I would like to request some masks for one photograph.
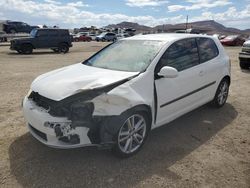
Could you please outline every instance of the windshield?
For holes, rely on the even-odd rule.
[[[134,72],[141,72],[145,70],[160,50],[165,43],[161,41],[157,41],[127,40],[119,41],[109,46],[95,55],[83,64],[95,67],[108,69],[121,71]]]
[[[30,33],[31,38],[32,37],[35,37],[37,32],[37,29],[33,29]]]
[[[105,32],[100,34],[98,35],[100,36],[104,36],[108,33]]]

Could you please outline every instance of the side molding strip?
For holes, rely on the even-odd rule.
[[[202,90],[216,83],[216,81],[212,82],[206,85],[191,92],[177,98],[173,100],[168,102],[161,105],[160,104],[160,108],[162,108],[177,101],[189,96]]]

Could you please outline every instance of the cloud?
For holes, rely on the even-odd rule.
[[[37,1],[33,0],[1,0],[0,3],[1,11],[0,13],[1,19],[8,19],[24,21],[30,24],[37,25],[42,25],[44,24],[53,26],[54,25],[58,25],[65,28],[70,28],[95,25],[99,27],[111,24],[119,23],[123,21],[136,22],[145,25],[150,26],[154,26],[162,24],[172,24],[181,23],[185,22],[185,15],[174,16],[168,16],[160,18],[154,17],[149,15],[141,16],[131,16],[124,14],[100,13],[94,13],[88,10],[88,5],[83,2],[85,1],[80,1],[73,3],[58,3],[58,1],[50,0]],[[237,9],[232,6],[228,8],[225,12],[219,13],[215,13],[206,9],[199,16],[195,17],[190,16],[190,21],[194,21],[209,20],[213,19],[227,26],[239,27],[240,28],[245,28],[249,27],[250,23],[250,5],[246,5],[244,9]],[[171,8],[178,9],[182,8],[182,4]],[[192,0],[187,0],[190,2],[195,2]],[[201,2],[201,0],[197,0],[196,2]]]
[[[33,23],[36,24],[56,25],[60,22],[59,26],[68,27],[76,27],[96,25],[97,26],[102,26],[110,24],[117,23],[124,21],[136,22],[142,24],[150,26],[154,26],[159,24],[170,23],[174,23],[182,20],[182,16],[173,17],[167,18],[157,18],[150,16],[130,16],[123,14],[119,14],[99,13],[99,14],[84,10],[82,10],[82,6],[85,8],[89,6],[79,1],[75,3],[58,4],[51,0],[46,0],[42,2],[37,2],[33,0],[1,0],[0,5],[1,9],[7,14],[9,14],[10,10],[12,15],[19,18],[27,18],[24,20],[39,20],[44,22],[40,23]]]
[[[250,22],[250,5],[248,5],[242,10],[238,10],[234,7],[229,7],[225,12],[219,13],[214,13],[210,11],[206,11],[201,14],[201,16],[193,17],[190,21],[210,20],[214,20],[223,24],[229,27],[233,27],[245,29],[249,28]]]
[[[168,7],[168,11],[170,12],[174,12],[182,10],[196,10],[204,8],[210,9],[208,8],[221,7],[226,6],[231,4],[233,3],[227,0],[215,0],[217,1],[211,0],[186,0],[185,2],[191,5],[169,5]]]
[[[58,5],[62,3],[57,1],[51,0],[44,0],[44,2],[46,2],[50,4],[57,4]]]
[[[153,6],[159,6],[167,3],[170,1],[162,0],[126,0],[127,3],[125,4],[131,7],[138,7]]]

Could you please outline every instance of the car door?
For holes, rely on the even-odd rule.
[[[48,30],[46,29],[41,29],[37,31],[36,37],[34,41],[35,48],[45,48],[49,45],[50,41],[49,39],[48,41]]]
[[[155,69],[155,88],[157,96],[157,106],[156,127],[164,124],[193,109],[201,104],[204,94],[202,90],[207,87],[209,87],[209,85],[203,77],[203,65],[199,63],[199,58],[197,44],[195,38],[190,38],[175,42],[168,48],[159,61]],[[175,78],[164,78],[157,76],[157,74],[163,66],[168,66],[176,68],[178,72],[178,76]]]
[[[201,63],[203,68],[202,79],[206,81],[208,83],[215,83],[220,81],[221,77],[221,72],[224,66],[221,62],[225,61],[221,59],[219,55],[219,51],[213,39],[204,37],[199,37],[201,38],[197,38],[197,42],[199,50],[200,62]],[[210,100],[214,97],[217,87],[218,83],[214,84],[210,87],[205,88],[204,91],[204,96],[203,100],[206,101]]]
[[[48,36],[48,44],[47,42],[48,47],[56,47],[58,46],[60,42],[59,39],[60,41],[60,36],[58,30],[54,29],[54,31],[52,28],[50,31],[49,29]]]

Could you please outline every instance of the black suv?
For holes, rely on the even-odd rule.
[[[64,29],[49,29],[45,28],[47,29],[33,29],[30,34],[30,37],[20,38],[18,38],[11,40],[11,44],[10,48],[11,50],[15,50],[19,53],[25,54],[29,54],[33,52],[33,49],[50,48],[55,52],[59,52],[66,53],[69,51],[69,47],[72,47],[72,38],[70,35],[68,30]]]
[[[12,21],[6,21],[3,25],[3,30],[7,33],[22,33],[20,32],[26,33],[30,33],[34,28],[38,28],[38,26],[31,26],[26,23],[22,22]]]

